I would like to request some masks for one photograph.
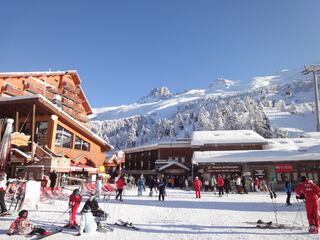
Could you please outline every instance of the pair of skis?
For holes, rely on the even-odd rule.
[[[138,228],[137,227],[133,225],[133,223],[128,221],[124,221],[120,219],[119,218],[118,222],[115,222],[114,225],[120,227],[127,228],[125,229],[130,229],[138,231],[140,229]]]
[[[32,240],[37,240],[44,239],[51,236],[59,233],[63,231],[63,229],[56,229],[56,230],[50,233],[51,234],[43,235],[36,235],[30,238]]]

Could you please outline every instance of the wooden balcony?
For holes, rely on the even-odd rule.
[[[41,88],[30,83],[25,83],[24,88],[24,90],[30,92],[34,94],[39,94],[44,96],[45,94],[45,90]]]
[[[85,116],[81,114],[77,113],[74,115],[75,118],[81,122],[85,123],[89,122],[89,119]]]
[[[70,108],[65,106],[62,106],[63,111],[69,114],[70,116],[74,117],[75,117],[74,114],[75,116],[75,112]]]
[[[13,86],[9,85],[4,85],[1,90],[1,93],[4,94],[11,96],[20,96],[24,95],[24,92],[21,90]]]
[[[75,104],[74,101],[73,101],[68,98],[62,97],[62,105],[63,105],[69,108],[73,108]]]
[[[62,84],[62,88],[66,89],[71,92],[77,94],[80,92],[80,89],[77,87],[71,84],[66,81],[63,81]]]

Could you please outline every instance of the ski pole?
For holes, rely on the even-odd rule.
[[[53,220],[50,224],[51,225],[53,225],[53,223],[62,218],[66,213],[70,211],[70,208],[67,209],[67,210],[62,213],[59,217]]]

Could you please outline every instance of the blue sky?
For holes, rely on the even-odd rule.
[[[40,71],[77,69],[83,82],[83,87],[92,106],[97,107],[118,105],[132,102],[147,94],[153,87],[167,86],[173,92],[179,92],[185,89],[206,87],[218,77],[248,81],[254,76],[267,75],[283,68],[296,69],[305,64],[320,62],[320,1],[314,0],[299,1],[295,0],[244,0],[224,1],[204,0],[199,1],[181,0],[122,0],[106,1],[57,0],[53,1],[39,0],[18,1],[14,0],[2,0],[0,4],[0,71]]]

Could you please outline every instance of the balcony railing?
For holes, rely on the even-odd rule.
[[[67,90],[76,94],[78,94],[80,90],[80,89],[75,86],[71,84],[66,81],[64,81],[62,82],[62,86],[64,89],[68,89]]]
[[[20,96],[24,95],[24,92],[23,91],[19,89],[14,86],[7,84],[3,86],[1,90],[1,93],[6,94],[12,96]]]
[[[40,94],[44,96],[45,94],[45,90],[30,83],[25,83],[24,88],[24,90],[30,92],[34,94]]]

